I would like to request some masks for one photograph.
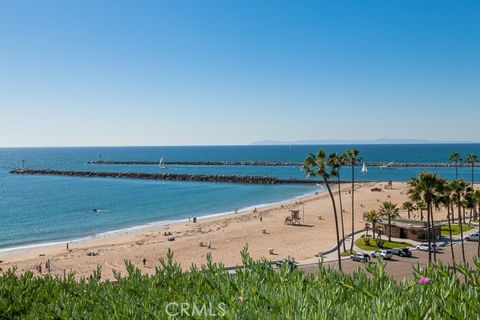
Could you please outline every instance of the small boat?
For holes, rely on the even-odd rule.
[[[163,157],[161,157],[159,163],[159,167],[162,171],[162,169],[166,169],[166,165],[165,167]]]
[[[366,174],[368,171],[367,167],[365,162],[364,161],[362,167],[361,172],[362,174]]]
[[[393,162],[390,162],[384,165],[379,167],[381,169],[386,169],[391,168],[391,167],[393,164]]]

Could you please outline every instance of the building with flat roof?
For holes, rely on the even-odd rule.
[[[396,238],[408,239],[416,241],[428,241],[427,227],[427,223],[425,221],[407,220],[391,220],[391,237]],[[382,220],[381,222],[377,223],[376,228],[381,228],[386,236],[389,236],[389,229],[387,220]],[[441,224],[434,223],[432,230],[432,234],[435,239],[439,238],[441,234]]]

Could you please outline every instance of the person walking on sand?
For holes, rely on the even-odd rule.
[[[67,241],[66,246],[66,250],[69,251],[69,244]]]
[[[208,244],[208,249],[211,249],[211,242],[209,239]]]
[[[144,267],[145,267],[147,259],[145,258],[143,258],[143,263]]]

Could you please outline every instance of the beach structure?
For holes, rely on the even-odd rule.
[[[285,222],[283,223],[290,225],[299,225],[301,222],[300,214],[300,210],[290,210],[290,215],[285,218]]]
[[[416,241],[424,241],[428,240],[427,223],[423,221],[410,220],[404,219],[391,220],[391,237],[404,239],[408,239]],[[389,229],[387,221],[382,220],[376,224],[376,228],[384,230],[384,235],[389,236]],[[441,234],[441,224],[434,224],[432,231],[432,234],[435,239],[439,238]]]

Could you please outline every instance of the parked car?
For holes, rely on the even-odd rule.
[[[393,250],[393,254],[396,255],[403,257],[410,257],[412,256],[412,252],[408,249],[410,248],[396,248]]]
[[[351,254],[351,259],[354,261],[362,262],[366,262],[370,261],[370,257],[369,254],[359,252],[361,253],[356,253],[352,255]]]
[[[287,264],[290,271],[294,271],[293,270],[298,268],[297,263],[294,259],[290,258],[291,259],[286,259],[280,260],[275,262],[275,266],[278,268],[280,268],[283,266],[281,265]]]
[[[416,246],[416,250],[427,251],[429,251],[429,248],[428,243],[420,243],[420,244]],[[437,252],[439,251],[438,247],[435,243],[431,243],[430,251],[433,252]]]
[[[465,237],[465,240],[468,241],[479,241],[479,233],[473,233],[475,234],[471,234]]]
[[[381,256],[384,260],[388,260],[392,258],[393,256],[393,252],[390,250],[376,250],[378,251],[374,251],[371,255],[373,257]]]

